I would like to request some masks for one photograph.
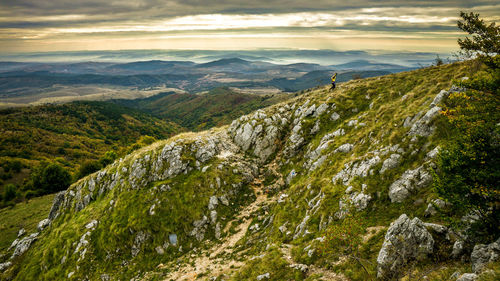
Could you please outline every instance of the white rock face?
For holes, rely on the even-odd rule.
[[[432,182],[432,176],[427,172],[423,166],[421,166],[413,170],[409,170],[405,171],[401,177],[392,184],[389,188],[389,196],[392,202],[402,202],[411,195],[411,193],[427,186]]]
[[[253,154],[259,158],[260,162],[264,162],[273,154],[276,149],[276,141],[279,135],[281,127],[289,121],[284,118],[278,113],[269,118],[261,109],[254,114],[252,115],[243,116],[232,122],[231,126],[229,127],[228,132],[236,145],[244,151],[252,151]]]
[[[406,214],[402,214],[396,221],[392,222],[385,236],[385,239],[377,259],[377,277],[389,279],[397,276],[408,262],[415,259],[423,258],[432,253],[434,245],[434,240],[422,221],[417,218],[410,220]]]
[[[471,255],[472,268],[476,273],[480,271],[483,267],[489,263],[496,261],[500,259],[500,238],[498,240],[488,245],[481,244],[475,245]]]

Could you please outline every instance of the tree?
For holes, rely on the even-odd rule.
[[[41,189],[47,193],[52,193],[64,190],[68,188],[71,183],[71,176],[69,172],[65,169],[56,163],[53,163],[46,166],[42,173],[41,184]]]
[[[86,161],[80,165],[78,172],[76,176],[76,179],[80,179],[101,169],[102,167],[101,163],[98,161],[93,161],[90,160]]]
[[[459,16],[463,19],[457,22],[458,28],[466,32],[473,37],[467,37],[463,39],[458,39],[458,43],[461,49],[470,55],[475,54],[482,59],[484,63],[492,67],[490,64],[492,58],[500,53],[500,27],[497,27],[495,23],[486,24],[483,19],[480,19],[478,14],[472,12],[468,13],[461,11]]]
[[[496,239],[500,229],[498,223],[500,219],[500,142],[500,103],[499,88],[500,84],[499,30],[494,23],[487,25],[480,19],[478,14],[461,12],[461,17],[465,20],[457,22],[459,28],[473,35],[472,39],[468,38],[458,41],[461,48],[467,51],[474,52],[485,65],[468,80],[460,81],[461,86],[467,89],[462,92],[453,92],[444,102],[443,114],[451,131],[451,136],[437,157],[437,167],[435,171],[434,184],[435,190],[441,198],[450,203],[450,207],[443,211],[448,213],[453,225],[460,227],[464,225],[463,216],[475,216],[479,218],[471,223],[466,223],[470,237],[478,240],[489,241]]]
[[[34,191],[35,194],[40,195],[52,193],[67,189],[67,187],[71,184],[72,180],[70,173],[63,167],[56,163],[51,163],[43,161],[37,166],[33,168],[28,181],[24,186],[23,189],[29,191]]]

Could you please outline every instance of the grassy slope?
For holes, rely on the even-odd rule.
[[[425,189],[401,204],[391,203],[387,195],[388,186],[406,170],[419,166],[428,151],[449,137],[446,127],[437,119],[438,132],[430,138],[420,138],[412,144],[406,134],[409,129],[402,126],[404,119],[419,112],[428,110],[430,102],[441,89],[448,89],[454,79],[470,75],[469,66],[465,63],[423,69],[380,77],[348,82],[333,92],[329,92],[327,87],[314,90],[287,103],[301,105],[308,99],[317,105],[323,103],[336,104],[336,111],[342,118],[332,122],[327,114],[320,116],[321,130],[315,135],[307,134],[318,118],[308,117],[303,121],[304,135],[310,147],[315,148],[323,136],[340,128],[345,129],[346,135],[335,139],[333,144],[322,154],[326,154],[345,142],[356,145],[351,153],[332,153],[322,166],[315,171],[308,172],[302,168],[307,145],[290,161],[281,165],[281,172],[286,175],[293,168],[299,175],[284,192],[290,196],[284,204],[273,203],[256,217],[254,223],[260,223],[271,215],[274,219],[271,226],[247,235],[239,244],[249,257],[269,252],[269,257],[254,260],[233,276],[233,280],[250,280],[267,271],[280,270],[270,279],[279,280],[277,276],[300,279],[289,267],[283,265],[283,260],[272,247],[266,251],[267,245],[289,243],[293,245],[292,254],[295,261],[334,269],[355,280],[366,280],[368,277],[357,263],[351,261],[335,266],[329,258],[314,254],[308,257],[306,245],[318,250],[319,242],[311,240],[324,235],[324,231],[318,231],[320,222],[326,220],[336,212],[346,187],[337,183],[332,183],[332,177],[347,163],[370,156],[370,151],[398,143],[405,151],[401,165],[383,175],[375,174],[367,177],[354,179],[351,184],[358,191],[363,183],[368,185],[366,192],[373,198],[367,209],[357,214],[366,227],[380,226],[382,230],[360,246],[360,256],[368,261],[368,270],[373,275],[375,262],[387,225],[402,213],[422,218],[428,200],[435,196],[430,189]],[[154,247],[166,239],[166,235],[173,231],[180,232],[181,241],[187,242],[181,245],[192,249],[185,235],[190,228],[185,222],[200,215],[199,202],[204,206],[210,192],[203,184],[201,190],[197,188],[199,183],[211,182],[216,175],[230,182],[239,182],[240,178],[233,178],[212,167],[205,174],[197,172],[172,178],[172,184],[182,184],[183,192],[166,195],[157,195],[148,188],[148,192],[131,191],[120,193],[115,189],[79,213],[58,218],[57,227],[44,234],[37,245],[42,245],[29,250],[30,259],[25,259],[20,267],[16,266],[8,274],[15,274],[20,270],[19,279],[43,275],[46,280],[72,272],[77,258],[73,255],[66,265],[60,265],[60,260],[73,246],[66,243],[62,248],[58,241],[76,241],[86,230],[82,227],[99,214],[108,214],[101,218],[100,226],[92,235],[91,242],[98,251],[87,253],[91,258],[79,263],[84,272],[91,270],[93,276],[120,268],[122,277],[140,276],[139,270],[151,270],[158,263],[182,256],[175,250],[162,257],[154,256]],[[126,271],[120,265],[122,261],[131,259],[128,251],[106,262],[106,252],[124,245],[127,250],[133,242],[134,236],[130,234],[130,230],[153,229],[153,241],[133,261],[130,270]],[[321,191],[325,195],[318,212],[312,215],[308,223],[308,228],[312,233],[295,240],[279,232],[278,227],[288,222],[288,229],[293,231],[303,218],[308,207],[306,201],[311,199]],[[152,221],[148,216],[146,207],[156,198],[175,204],[159,210],[162,221]],[[355,118],[367,125],[357,128],[347,126],[347,122]],[[115,209],[108,211],[110,198],[118,200]],[[273,114],[281,105],[277,105],[265,110],[268,116]],[[442,261],[432,260],[427,264],[419,265],[418,270]],[[437,216],[427,220],[440,223],[446,218]],[[227,216],[231,216],[235,210],[227,209]],[[329,227],[334,227],[339,223],[334,220]],[[375,172],[381,167],[381,163],[374,167]],[[461,263],[454,268],[466,268]],[[243,203],[245,199],[241,197],[238,202]],[[418,198],[425,198],[419,203]],[[243,189],[242,194],[249,190]]]
[[[142,110],[150,113],[154,115],[176,123],[188,129],[198,131],[217,126],[221,126],[229,123],[234,119],[242,115],[247,114],[253,111],[288,99],[291,96],[287,94],[280,94],[264,96],[253,94],[238,93],[226,88],[218,88],[203,94],[195,95],[191,94],[173,93],[155,97],[132,101],[122,100],[114,101],[120,104]]]
[[[6,250],[17,236],[19,229],[24,228],[27,233],[35,232],[38,222],[47,217],[51,207],[54,196],[53,194],[31,199],[26,202],[18,204],[11,208],[0,209],[0,234],[0,252]]]
[[[397,144],[405,150],[400,166],[381,175],[377,172],[381,167],[383,162],[391,153],[383,157],[381,162],[373,168],[375,174],[364,178],[355,178],[350,185],[360,192],[362,184],[367,184],[367,192],[373,199],[367,208],[356,215],[366,227],[386,227],[404,212],[410,217],[416,216],[423,218],[428,201],[436,196],[432,192],[431,188],[427,188],[413,195],[403,203],[391,203],[388,196],[388,186],[406,170],[415,168],[421,165],[427,152],[443,142],[449,136],[447,129],[438,117],[435,123],[438,128],[433,136],[426,138],[420,138],[412,144],[407,134],[408,128],[402,126],[404,119],[421,111],[426,112],[429,108],[429,104],[440,90],[450,88],[453,80],[470,75],[467,62],[439,67],[433,67],[375,78],[353,81],[345,84],[333,93],[328,92],[326,88],[312,91],[295,100],[299,105],[310,99],[312,104],[336,104],[336,112],[342,117],[336,121],[331,121],[327,115],[321,118],[321,130],[316,135],[304,134],[308,143],[296,157],[282,167],[282,173],[286,175],[294,168],[299,175],[285,192],[290,196],[286,204],[273,204],[271,214],[275,215],[273,227],[259,233],[247,236],[245,243],[254,244],[249,254],[259,255],[270,244],[290,243],[294,245],[293,256],[298,263],[314,264],[342,272],[348,277],[354,280],[367,280],[375,274],[377,255],[383,241],[385,231],[380,231],[359,248],[361,258],[367,260],[365,264],[371,275],[367,275],[357,262],[350,260],[346,263],[335,266],[331,265],[333,261],[318,254],[321,245],[311,239],[325,235],[325,231],[318,231],[321,222],[327,220],[339,209],[339,201],[343,197],[346,186],[332,182],[332,177],[338,173],[346,163],[373,157],[372,150]],[[321,154],[329,156],[321,167],[312,172],[303,169],[304,153],[310,148],[316,148],[324,135],[341,128],[347,132],[344,136],[336,137],[331,145]],[[278,228],[286,223],[292,232],[306,215],[307,202],[322,191],[325,195],[318,212],[310,217],[307,229],[313,232],[303,238],[294,240],[280,232]],[[274,267],[266,259],[262,259],[260,264],[247,266],[234,276],[234,280],[252,279]],[[353,151],[348,153],[333,153],[334,149],[345,143],[355,144]],[[303,131],[308,132],[313,126],[318,118],[308,117],[303,123]],[[367,125],[360,127],[348,127],[347,122],[354,119]],[[445,223],[445,218],[437,216],[430,218],[432,222]],[[330,227],[336,227],[341,222],[334,220]],[[315,249],[315,254],[308,256],[308,249]]]
[[[142,112],[110,103],[98,102],[74,102],[69,104],[36,106],[0,110],[0,161],[20,159],[28,166],[34,165],[38,161],[46,159],[52,160],[57,159],[64,165],[73,170],[77,169],[81,162],[99,158],[108,150],[118,150],[134,143],[143,135],[149,135],[160,139],[169,137],[181,130],[178,125],[164,121]]]

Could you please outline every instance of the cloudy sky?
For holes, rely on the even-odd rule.
[[[215,50],[267,49],[278,48],[350,50],[389,50],[449,52],[456,50],[456,37],[463,35],[456,27],[459,10],[479,12],[484,19],[498,22],[500,18],[500,3],[496,0],[423,0],[419,1],[387,0],[166,0],[0,0],[0,53],[23,52],[87,50],[154,49],[192,49]]]

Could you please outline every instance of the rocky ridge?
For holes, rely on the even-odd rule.
[[[11,251],[18,254],[2,262],[0,267],[6,274],[23,265],[18,278],[23,279],[35,274],[47,277],[51,274],[76,279],[134,278],[139,279],[178,276],[175,272],[191,262],[207,255],[222,265],[229,265],[215,275],[212,265],[194,270],[202,278],[281,280],[290,273],[306,278],[321,271],[316,263],[321,259],[320,250],[326,230],[341,221],[349,214],[374,217],[371,227],[382,229],[388,226],[385,236],[373,235],[365,241],[379,246],[375,260],[375,271],[380,279],[401,276],[410,263],[432,258],[439,244],[449,245],[455,259],[469,255],[479,275],[483,266],[498,259],[498,244],[476,245],[471,254],[461,249],[462,237],[437,223],[427,223],[416,217],[410,219],[401,208],[436,221],[436,212],[428,209],[444,207],[429,190],[432,179],[430,171],[441,141],[436,135],[436,120],[439,116],[440,104],[454,88],[431,94],[414,91],[404,95],[397,91],[385,92],[374,90],[388,83],[386,79],[409,75],[405,73],[347,83],[334,92],[327,92],[325,88],[315,89],[289,102],[273,106],[239,118],[229,126],[197,134],[184,134],[142,149],[83,179],[57,195],[48,219],[40,223],[39,232],[14,241]],[[291,265],[280,273],[257,270],[273,264],[269,259],[274,256]],[[224,241],[233,241],[221,257],[212,257],[210,252]],[[293,257],[279,257],[288,243],[294,243]],[[251,208],[244,219],[239,214],[256,198],[260,198],[259,205]],[[36,262],[46,260],[48,255],[54,256],[58,264],[40,265]],[[19,260],[27,250],[33,258]],[[349,264],[348,258],[335,265],[341,267]],[[388,126],[379,126],[378,118],[385,121]],[[43,252],[42,247],[54,247],[48,252]],[[247,262],[231,263],[237,258]],[[64,232],[65,243],[58,238]],[[385,218],[382,210],[390,210]],[[338,275],[341,281],[348,277]]]

